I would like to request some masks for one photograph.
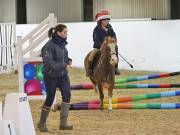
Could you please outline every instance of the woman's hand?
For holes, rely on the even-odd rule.
[[[68,65],[72,65],[72,59],[70,58],[68,58]]]
[[[72,59],[70,58],[68,58],[68,61],[67,68],[70,68],[72,64]]]

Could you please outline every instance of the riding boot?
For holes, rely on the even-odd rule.
[[[89,61],[89,65],[87,70],[86,73],[87,78],[88,77],[92,76],[93,72],[93,65],[92,67],[93,63],[92,61]]]
[[[73,130],[73,126],[72,125],[68,125],[67,118],[68,120],[68,116],[70,105],[70,104],[63,102],[62,101],[61,106],[60,118],[60,122],[59,129],[62,130]]]
[[[38,125],[39,130],[40,128],[40,132],[48,132],[48,129],[46,125],[46,121],[49,114],[50,108],[43,107],[41,111],[40,119]]]
[[[99,49],[95,48],[94,48],[91,52],[89,56],[88,63],[88,67],[86,73],[87,78],[88,77],[92,76],[93,72],[93,62],[96,57],[98,52],[99,52]]]

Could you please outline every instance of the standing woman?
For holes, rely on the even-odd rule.
[[[50,109],[53,103],[55,96],[57,87],[59,88],[62,96],[61,110],[60,115],[60,122],[59,129],[62,130],[72,130],[73,126],[67,124],[67,121],[70,105],[69,106],[71,96],[70,81],[68,75],[67,66],[71,65],[72,61],[68,56],[68,52],[66,48],[67,43],[66,38],[67,40],[67,28],[64,24],[59,24],[53,28],[49,29],[48,35],[50,39],[41,50],[41,54],[43,59],[43,65],[44,63],[43,69],[44,79],[47,90],[47,96],[42,108],[41,113],[40,120],[38,124],[38,128],[39,128],[41,132],[48,132],[48,130],[46,124],[46,120],[50,111]]]
[[[94,43],[93,48],[94,48],[91,52],[89,58],[88,71],[87,69],[86,76],[92,76],[93,70],[93,62],[96,57],[98,52],[99,52],[101,46],[104,41],[105,37],[110,37],[108,36],[115,38],[116,40],[116,35],[112,27],[109,23],[111,17],[108,11],[102,11],[98,13],[97,13],[95,17],[96,21],[97,21],[97,25],[94,29],[93,34],[93,39]],[[121,74],[120,73],[118,69],[118,63],[115,67],[115,74],[117,75]],[[117,56],[118,58],[118,46],[116,46],[116,50]]]

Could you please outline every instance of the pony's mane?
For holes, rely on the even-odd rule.
[[[104,42],[103,42],[101,47],[100,50],[104,50],[105,47],[107,47],[107,45],[112,43],[116,43],[116,39],[113,37],[107,36],[109,37],[105,37]]]
[[[116,39],[113,37],[107,36],[109,37],[106,37],[103,43],[104,44],[116,43]]]

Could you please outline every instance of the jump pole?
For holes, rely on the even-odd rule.
[[[114,89],[130,89],[145,88],[179,88],[180,86],[180,84],[114,84]],[[71,89],[74,90],[84,90],[84,89],[88,90],[92,90],[93,88],[93,84],[91,83],[85,83],[83,84],[71,85]]]
[[[180,71],[177,72],[167,73],[154,74],[141,76],[129,77],[118,79],[115,80],[115,84],[122,83],[132,82],[137,81],[147,80],[152,79],[163,78],[167,77],[180,75]]]
[[[180,108],[180,103],[126,103],[129,102],[138,101],[142,100],[151,99],[162,98],[169,97],[180,96],[180,90],[175,90],[177,91],[170,91],[155,93],[145,94],[130,96],[126,96],[117,98],[113,98],[112,101],[114,110],[115,109],[175,109]],[[72,104],[71,105],[70,109],[73,110],[90,110],[99,109],[100,101],[98,100],[93,100],[95,101],[83,102]],[[104,104],[105,110],[108,105],[108,101],[106,98],[104,101]]]

